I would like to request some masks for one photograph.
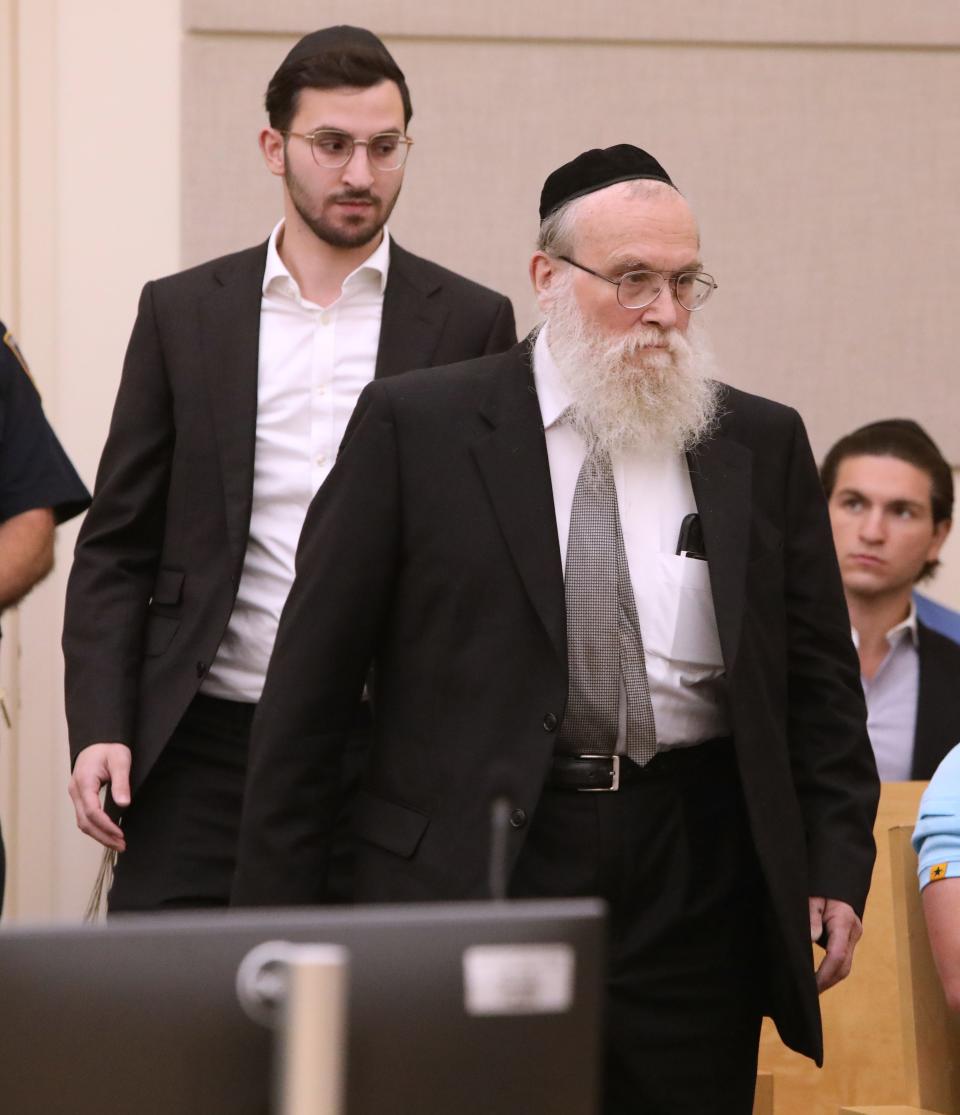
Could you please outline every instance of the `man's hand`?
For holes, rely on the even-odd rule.
[[[110,784],[113,800],[120,806],[127,806],[130,800],[129,779],[132,753],[126,745],[119,743],[98,743],[86,747],[78,755],[69,784],[68,791],[74,805],[78,828],[106,847],[123,852],[126,846],[122,830],[108,816],[101,804],[100,791],[106,784]]]
[[[817,942],[826,930],[826,953],[816,972],[817,992],[822,993],[848,976],[851,971],[854,949],[862,934],[862,922],[851,906],[841,901],[819,897],[809,897],[809,908],[811,940]]]

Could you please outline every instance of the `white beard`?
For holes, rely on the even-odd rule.
[[[713,375],[714,363],[703,329],[691,319],[686,336],[675,329],[665,331],[657,327],[643,327],[611,340],[588,327],[569,287],[558,294],[547,313],[549,349],[573,398],[569,421],[582,434],[591,452],[636,449],[659,455],[691,450],[710,433],[717,419],[719,388]],[[667,347],[645,348],[652,343]]]

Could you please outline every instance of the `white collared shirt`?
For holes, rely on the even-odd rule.
[[[387,230],[375,251],[343,281],[341,295],[326,309],[303,298],[297,284],[280,257],[277,245],[283,226],[282,220],[271,233],[263,281],[260,317],[257,416],[252,511],[241,582],[225,636],[201,688],[208,695],[252,703],[259,699],[281,612],[293,581],[296,546],[308,506],[334,463],[339,445],[362,388],[374,378],[391,244]]]
[[[641,631],[659,745],[663,747],[690,745],[729,732],[729,723],[718,691],[724,670],[711,591],[708,561],[676,555],[679,530],[684,516],[697,510],[684,455],[648,456],[637,450],[612,455],[621,526]],[[573,491],[587,451],[581,435],[568,423],[558,421],[573,400],[549,349],[546,325],[538,335],[534,350],[534,376],[545,434],[561,554],[565,565]],[[621,728],[617,749],[624,751],[626,704],[621,683]]]
[[[861,677],[868,713],[867,727],[881,781],[905,781],[911,778],[919,691],[919,668],[917,615],[915,606],[912,602],[908,616],[889,630],[885,637],[889,649],[872,680]],[[854,644],[859,647],[859,635],[854,627],[852,632]]]

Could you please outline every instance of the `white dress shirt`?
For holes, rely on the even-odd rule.
[[[880,666],[872,679],[861,677],[868,713],[867,727],[881,781],[903,781],[910,780],[914,747],[919,689],[919,668],[917,618],[915,606],[912,602],[908,617],[888,631],[885,637],[889,648]],[[859,634],[854,628],[852,632],[855,645],[859,646]]]
[[[645,660],[660,749],[693,744],[728,733],[729,725],[719,690],[723,667],[707,561],[676,555],[679,532],[684,516],[697,510],[684,455],[650,456],[636,449],[611,456],[623,537],[645,652]],[[568,423],[558,421],[573,400],[550,352],[546,326],[539,332],[534,349],[534,376],[545,434],[561,553],[565,565],[571,508],[576,482],[587,451],[581,435]],[[626,704],[621,678],[621,728],[616,750],[624,752]]]
[[[339,445],[362,388],[374,378],[389,260],[389,236],[385,229],[380,246],[344,280],[340,296],[326,308],[304,299],[276,249],[284,225],[281,220],[270,236],[262,289],[259,342],[258,397],[252,511],[241,582],[227,630],[201,689],[208,695],[251,703],[259,699],[281,612],[294,578],[295,551],[308,506],[334,463]]]

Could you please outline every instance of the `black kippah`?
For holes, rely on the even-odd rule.
[[[604,149],[591,149],[552,172],[545,181],[540,198],[540,216],[541,222],[567,202],[619,182],[640,179],[653,179],[673,186],[672,180],[658,161],[646,151],[628,144],[621,144]]]
[[[939,455],[940,451],[936,444],[923,427],[913,419],[901,418],[891,418],[875,421],[867,424],[854,431],[853,436],[868,432],[874,432],[881,434],[888,431],[892,433],[905,433],[931,446]]]
[[[392,58],[381,40],[369,30],[348,25],[337,25],[315,31],[304,36],[296,43],[285,58],[280,68],[308,60],[321,54],[338,50],[346,50],[359,47],[380,52]]]

